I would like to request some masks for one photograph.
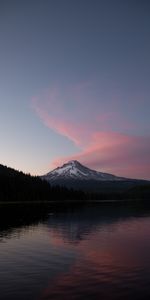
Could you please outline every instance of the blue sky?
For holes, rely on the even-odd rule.
[[[58,164],[72,158],[76,158],[90,167],[100,170],[133,177],[150,178],[150,124],[149,120],[150,106],[150,1],[127,1],[111,0],[100,1],[84,0],[18,1],[0,1],[0,136],[1,144],[0,151],[1,163],[24,171],[33,174],[42,174],[48,171]]]

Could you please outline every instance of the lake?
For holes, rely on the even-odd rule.
[[[145,207],[139,204],[107,204],[75,206],[71,208],[67,207],[40,205],[0,205],[0,300],[6,300],[11,299],[20,300],[37,299],[41,300],[48,299],[52,300],[93,299],[117,299],[121,300],[126,299],[150,299],[150,207]]]

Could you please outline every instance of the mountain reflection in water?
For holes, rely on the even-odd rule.
[[[149,299],[150,295],[150,242],[149,238],[150,230],[150,208],[135,204],[127,205],[109,204],[93,206],[69,207],[30,205],[2,206],[0,210],[0,275],[1,281],[0,285],[1,299],[63,299],[67,300],[78,299]]]

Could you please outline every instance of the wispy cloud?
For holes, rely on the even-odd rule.
[[[122,176],[137,178],[150,178],[150,137],[143,137],[127,136],[127,135],[110,132],[98,132],[93,134],[93,136],[89,143],[78,155],[71,156],[66,158],[62,157],[56,159],[53,163],[54,166],[57,166],[67,160],[76,159],[88,166],[95,169],[116,174]]]
[[[35,111],[42,121],[46,126],[69,139],[79,147],[80,153],[74,156],[57,158],[51,163],[51,167],[55,167],[69,159],[76,159],[92,168],[117,174],[123,176],[141,178],[150,178],[150,137],[136,136],[132,134],[126,134],[126,129],[132,129],[136,124],[130,124],[126,118],[121,116],[119,112],[109,111],[107,107],[101,109],[101,105],[95,99],[91,99],[88,95],[87,90],[84,94],[85,85],[82,84],[76,87],[72,87],[66,90],[61,91],[57,88],[48,90],[41,95],[32,99],[32,105]]]

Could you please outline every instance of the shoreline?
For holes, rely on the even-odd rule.
[[[32,204],[30,205],[37,204],[86,204],[103,203],[119,203],[136,202],[145,202],[145,201],[149,203],[147,199],[128,199],[124,200],[118,199],[120,200],[112,199],[108,200],[102,199],[104,200],[61,200],[43,201],[10,201],[4,202],[6,201],[0,201],[0,205],[15,204]]]

